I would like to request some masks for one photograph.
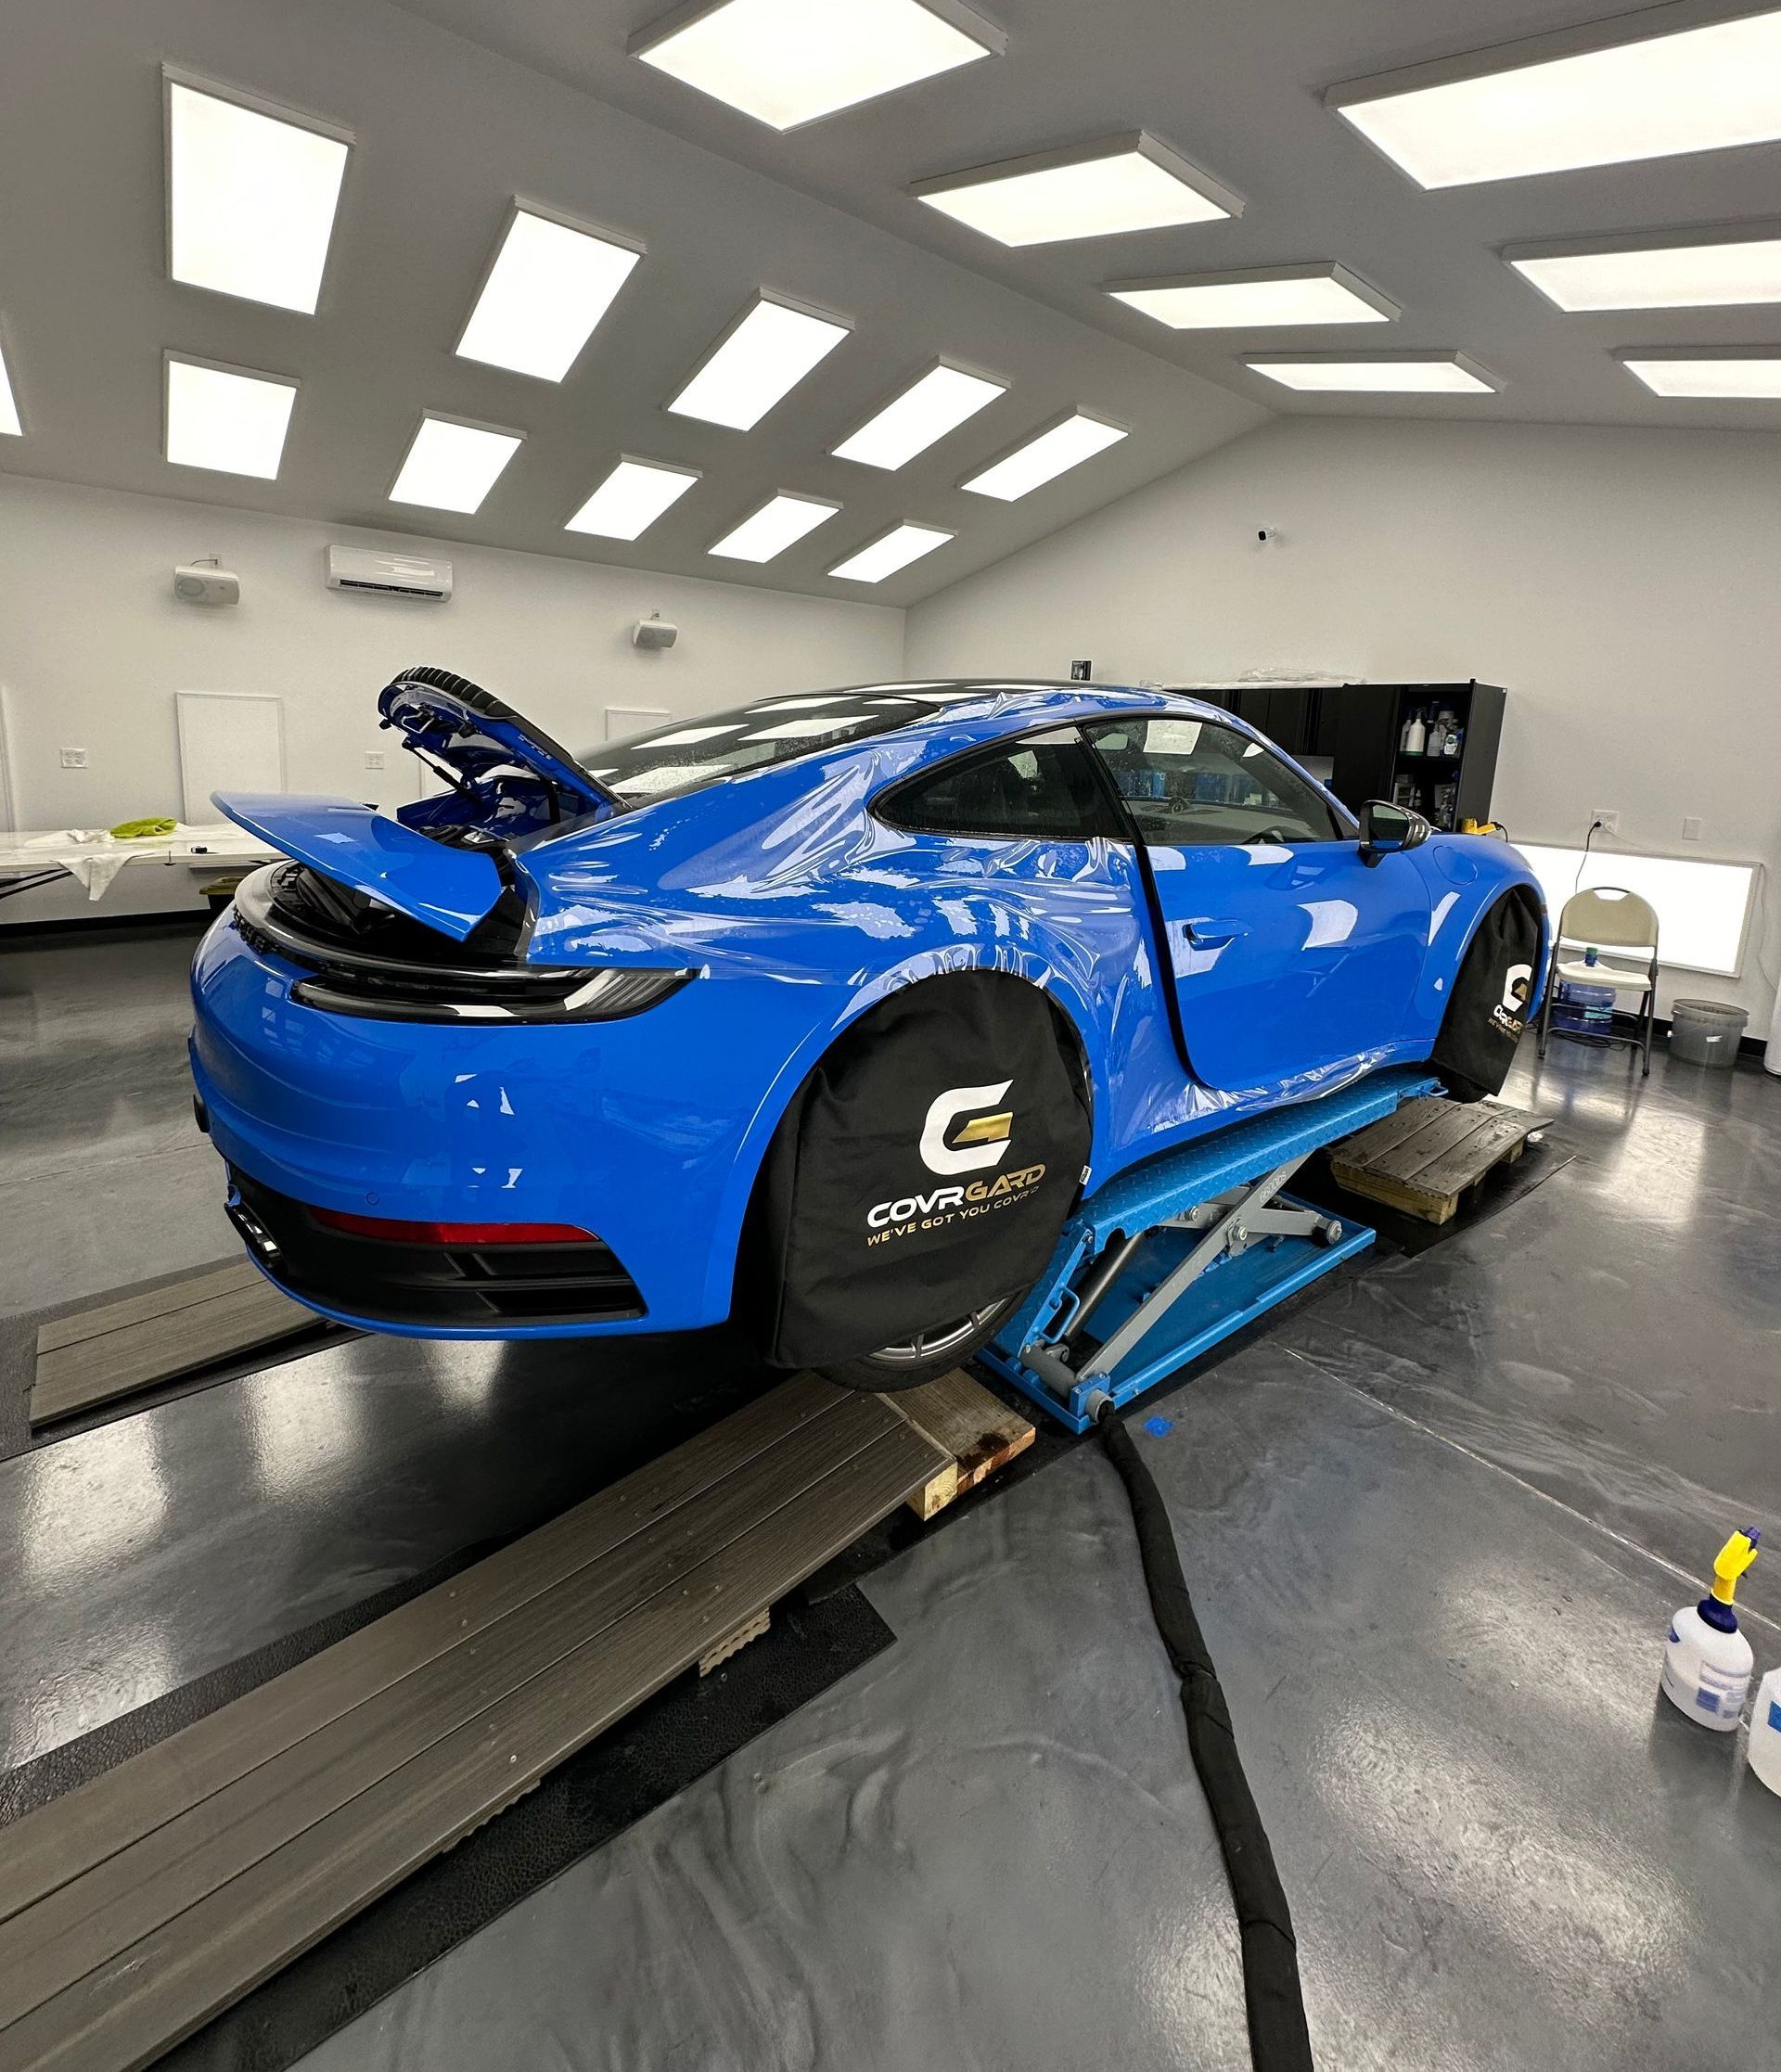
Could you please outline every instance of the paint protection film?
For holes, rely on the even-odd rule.
[[[1029,1286],[1046,1265],[1078,1191],[1091,1140],[1088,1104],[1065,1031],[1036,988],[999,974],[971,971],[929,979],[894,994],[852,1027],[810,1073],[781,1123],[762,1173],[761,1203],[768,1357],[789,1367],[853,1358],[936,1331]]]

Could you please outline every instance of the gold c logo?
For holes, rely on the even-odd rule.
[[[1012,1111],[971,1114],[975,1110],[993,1109],[1008,1092],[1012,1081],[995,1084],[951,1089],[938,1096],[929,1106],[919,1141],[920,1157],[930,1171],[947,1176],[997,1166],[1010,1147]],[[949,1134],[949,1127],[963,1114],[972,1118]]]

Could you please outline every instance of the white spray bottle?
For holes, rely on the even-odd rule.
[[[1679,1608],[1671,1622],[1659,1684],[1665,1695],[1692,1720],[1714,1732],[1728,1733],[1736,1730],[1749,1690],[1753,1666],[1752,1646],[1739,1631],[1733,1605],[1737,1580],[1757,1557],[1759,1532],[1735,1532],[1715,1557],[1711,1592],[1695,1606]]]

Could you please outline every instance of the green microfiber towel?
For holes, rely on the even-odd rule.
[[[178,824],[173,819],[165,817],[151,817],[121,823],[109,831],[114,838],[126,839],[161,838],[174,834]]]

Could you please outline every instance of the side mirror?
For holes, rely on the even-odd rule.
[[[1371,800],[1364,804],[1359,815],[1361,857],[1365,865],[1374,866],[1387,854],[1411,850],[1425,843],[1432,831],[1429,822],[1420,814],[1385,800]]]

